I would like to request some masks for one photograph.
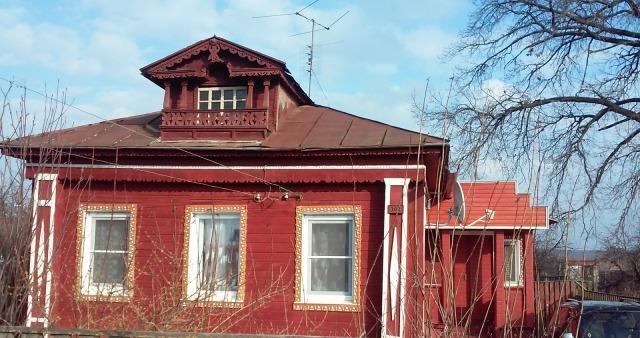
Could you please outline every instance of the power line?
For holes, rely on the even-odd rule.
[[[207,183],[194,181],[170,175],[148,170],[137,168],[126,168],[130,169],[159,176],[176,180],[184,182],[191,183],[208,187],[246,195],[254,197],[252,193],[245,192],[221,186],[212,185]],[[71,156],[78,157],[92,161],[99,162],[105,164],[113,165],[117,167],[120,164],[104,160],[98,159],[92,156],[91,157],[78,154],[75,154],[68,152],[56,148],[44,147],[40,147],[42,148],[57,152],[61,154]]]
[[[0,76],[0,80],[7,82],[11,85],[41,96],[77,110],[110,124],[114,125],[156,142],[156,138],[150,136],[123,125],[114,122],[103,117],[71,104],[62,101],[52,96],[49,96],[36,90],[32,89],[28,86],[19,84],[13,81]],[[171,144],[167,144],[168,147],[196,157],[217,165],[253,178],[261,182],[262,183],[274,186],[284,191],[292,193],[294,192],[276,183],[273,183],[259,177],[234,168],[231,168],[223,164],[187,150]]]
[[[308,76],[308,88],[307,95],[311,98],[311,90],[312,78],[314,75],[313,67],[314,55],[314,46],[315,32],[324,30],[328,31],[338,22],[347,15],[350,11],[348,10],[338,17],[329,25],[325,25],[319,22],[315,19],[302,14],[302,11],[317,3],[320,0],[315,0],[296,12],[275,14],[269,15],[255,16],[252,18],[264,18],[294,15],[302,18],[311,23],[311,30],[306,32],[298,33],[289,36],[292,37],[311,33],[310,44],[306,46],[309,49],[307,61],[308,69],[307,68]],[[321,28],[316,29],[316,25]]]
[[[312,71],[314,77],[318,86],[323,94],[326,100],[329,101],[329,100],[320,82],[318,77],[315,72],[316,71]]]

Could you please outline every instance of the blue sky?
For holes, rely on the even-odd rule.
[[[173,0],[137,1],[127,0],[29,1],[0,0],[0,76],[15,80],[37,90],[51,89],[58,84],[67,90],[68,102],[103,118],[114,118],[156,111],[161,108],[163,96],[161,89],[140,75],[138,69],[202,38],[218,35],[285,61],[293,75],[303,88],[307,88],[306,55],[309,35],[290,36],[310,29],[310,24],[295,15],[257,19],[253,16],[295,12],[312,1],[250,1]],[[473,5],[468,0],[406,0],[401,3],[389,1],[343,1],[321,0],[303,12],[326,25],[348,10],[349,14],[327,32],[323,31],[316,34],[315,65],[317,80],[313,80],[311,95],[315,102],[379,121],[415,130],[417,124],[410,110],[413,95],[421,97],[428,77],[431,93],[446,92],[455,66],[466,60],[443,60],[442,53],[454,42],[459,31],[464,28]],[[66,126],[94,123],[101,120],[79,111],[68,110]],[[499,163],[491,162],[481,169],[484,178],[504,178]],[[28,102],[36,115],[41,105],[38,96],[31,95]],[[499,88],[504,83],[494,79],[488,83]],[[430,134],[439,135],[439,130],[427,130]],[[520,190],[533,190],[522,183]]]
[[[109,118],[155,111],[161,107],[162,94],[159,88],[139,75],[139,68],[194,42],[213,35],[218,35],[283,60],[303,88],[307,88],[306,49],[310,35],[289,36],[310,30],[310,24],[295,15],[258,19],[253,16],[294,12],[312,1],[214,1],[206,0],[168,1],[124,1],[120,0],[70,1],[23,1],[1,0],[0,14],[0,74],[42,91],[46,83],[50,88],[59,81],[73,103],[93,113]],[[466,0],[435,1],[404,1],[401,6],[394,2],[321,0],[303,12],[327,25],[346,11],[351,11],[329,31],[316,33],[315,66],[318,82],[312,81],[312,98],[318,103],[399,126],[415,129],[415,122],[409,109],[413,92],[422,93],[426,77],[430,78],[432,89],[446,86],[454,65],[441,60],[440,55],[455,39],[457,33],[465,24],[470,5]],[[68,125],[79,125],[96,119],[84,114],[70,112]]]

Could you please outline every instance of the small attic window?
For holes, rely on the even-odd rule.
[[[203,110],[239,109],[244,109],[246,105],[247,90],[246,87],[207,87],[198,89],[198,109]]]

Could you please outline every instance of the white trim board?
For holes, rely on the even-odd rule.
[[[377,170],[388,170],[419,169],[426,170],[426,165],[331,165],[297,166],[222,166],[218,165],[204,166],[177,166],[155,165],[129,165],[95,164],[28,164],[27,167],[44,167],[59,168],[110,169],[114,168],[123,169],[138,169],[177,170]],[[404,178],[399,178],[394,180],[404,180]],[[402,183],[397,183],[397,185],[402,185]]]
[[[544,226],[507,226],[509,225],[503,226],[463,226],[441,225],[431,225],[425,225],[424,229],[435,230],[472,230],[479,231],[486,230],[484,231],[501,230],[545,230],[549,228],[548,225]]]
[[[48,265],[52,258],[54,238],[54,224],[56,205],[57,174],[39,173],[35,175],[33,182],[33,207],[32,212],[33,218],[32,231],[33,231],[31,244],[29,277],[31,283],[40,286],[41,281],[44,277],[45,289],[44,317],[32,317],[33,305],[33,298],[30,291],[28,297],[26,326],[30,327],[33,322],[43,323],[43,327],[48,327],[48,317],[50,313],[51,303],[52,281],[52,269]],[[35,248],[35,230],[37,227],[37,211],[38,207],[49,207],[49,233],[46,239],[44,235],[44,219],[40,227],[40,234],[37,254]],[[51,192],[49,200],[40,200],[39,195],[40,181],[51,181]],[[33,281],[33,272],[38,268],[38,280]],[[45,254],[43,250],[47,249],[47,261],[44,261]],[[45,267],[47,275],[43,276]],[[36,266],[36,254],[38,267]]]
[[[389,265],[387,259],[391,260],[391,255],[388,254],[390,249],[389,243],[390,225],[390,217],[386,210],[390,203],[391,186],[402,186],[403,213],[401,226],[402,230],[401,253],[400,257],[402,266],[400,270],[400,278],[398,287],[400,290],[400,310],[399,337],[403,337],[405,314],[405,292],[406,277],[405,273],[406,267],[406,257],[407,235],[408,227],[407,223],[408,217],[407,213],[408,205],[408,196],[407,191],[410,178],[385,178],[384,217],[383,262],[382,306],[381,319],[381,337],[395,337],[386,334],[387,314],[388,310],[387,305],[387,287],[389,284]]]

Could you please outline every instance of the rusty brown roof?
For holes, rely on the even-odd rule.
[[[417,146],[420,142],[424,145],[442,144],[445,140],[441,138],[422,134],[350,114],[327,107],[316,105],[305,105],[296,108],[281,122],[277,131],[270,134],[264,141],[161,141],[159,128],[161,112],[156,112],[80,126],[32,136],[25,137],[9,141],[5,145],[10,147],[53,148],[156,148],[180,148],[221,150],[225,149],[300,150],[319,150],[365,148],[392,148]]]

